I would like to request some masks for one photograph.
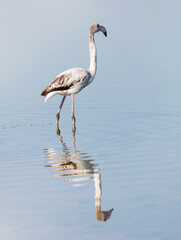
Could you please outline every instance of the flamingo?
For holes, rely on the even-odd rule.
[[[90,26],[89,33],[89,39],[90,61],[90,66],[88,70],[81,68],[72,68],[61,73],[56,76],[52,81],[41,93],[41,95],[45,97],[45,102],[52,97],[57,94],[63,95],[63,97],[60,105],[56,114],[56,123],[57,129],[58,129],[60,114],[63,104],[67,95],[72,95],[72,111],[71,115],[73,126],[72,130],[75,132],[75,126],[74,105],[74,95],[81,91],[84,88],[90,84],[93,80],[95,76],[97,67],[97,57],[96,48],[94,40],[94,34],[101,31],[107,38],[107,32],[105,27],[101,26],[97,23],[95,23]]]

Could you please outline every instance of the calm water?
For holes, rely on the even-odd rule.
[[[62,112],[60,124],[60,135],[56,135],[55,120],[55,115],[59,102],[59,97],[44,104],[42,99],[37,103],[28,103],[18,102],[14,107],[9,104],[0,105],[1,116],[0,133],[0,142],[1,146],[0,157],[1,169],[0,180],[0,206],[1,210],[0,221],[0,234],[2,240],[17,239],[110,239],[123,239],[130,240],[149,239],[153,240],[180,239],[181,211],[180,205],[181,199],[181,109],[177,106],[155,105],[139,100],[147,99],[141,95],[135,102],[131,100],[125,104],[119,94],[96,94],[93,99],[86,90],[84,94],[76,97],[76,122],[77,130],[74,136],[71,130],[70,107],[70,99],[66,99],[65,105]],[[104,88],[109,90],[109,84]]]

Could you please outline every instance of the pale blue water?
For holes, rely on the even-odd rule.
[[[1,210],[0,225],[1,239],[93,239],[180,239],[180,230],[181,170],[181,152],[180,148],[181,138],[181,110],[176,107],[155,107],[133,104],[120,104],[119,97],[113,94],[109,99],[105,96],[97,97],[91,102],[84,98],[84,102],[80,102],[78,95],[76,108],[77,130],[74,138],[71,130],[70,107],[70,99],[66,102],[62,112],[61,125],[61,137],[56,134],[55,115],[59,97],[49,103],[29,104],[20,104],[13,108],[6,105],[1,105],[1,113],[2,119],[0,129],[1,135],[0,139],[1,145],[1,176],[0,187],[1,195],[0,202]],[[107,211],[113,208],[111,216],[105,222],[101,222],[96,219],[95,199],[95,187],[94,180],[97,176],[101,182],[102,191],[101,204],[101,211]]]

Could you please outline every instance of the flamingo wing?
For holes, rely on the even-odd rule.
[[[42,96],[46,96],[48,93],[56,91],[64,91],[68,90],[72,88],[79,83],[80,84],[86,83],[89,78],[91,77],[89,72],[87,70],[79,68],[73,68],[57,75],[53,80],[41,93]]]

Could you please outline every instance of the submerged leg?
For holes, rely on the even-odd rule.
[[[56,117],[56,126],[58,127],[60,115],[60,112],[63,105],[64,101],[66,97],[67,96],[63,96],[63,98],[57,112]]]
[[[74,94],[72,94],[72,112],[71,116],[72,120],[72,131],[75,132],[76,130],[75,122],[74,109]]]

